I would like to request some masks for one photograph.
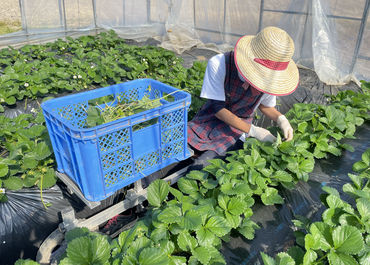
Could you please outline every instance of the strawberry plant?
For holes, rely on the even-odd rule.
[[[283,198],[278,194],[279,186],[291,188],[300,180],[306,181],[314,167],[314,158],[324,158],[329,154],[340,155],[342,149],[352,150],[351,146],[340,143],[340,139],[353,137],[356,128],[369,118],[369,92],[364,84],[364,93],[342,92],[335,97],[331,97],[329,107],[315,104],[296,104],[288,115],[296,132],[293,141],[283,143],[278,133],[278,140],[274,144],[258,142],[254,139],[247,139],[243,150],[231,152],[226,161],[219,159],[211,160],[209,165],[201,171],[193,171],[177,181],[178,190],[161,180],[157,180],[148,187],[148,200],[150,207],[145,218],[137,223],[135,227],[124,232],[111,242],[101,236],[91,233],[75,236],[69,243],[66,254],[60,264],[91,263],[138,264],[226,264],[225,260],[219,251],[223,241],[227,241],[231,231],[236,231],[251,240],[258,225],[249,218],[253,215],[252,207],[256,196],[260,197],[262,202],[267,205],[284,203]],[[279,254],[276,260],[264,255],[264,261],[273,264],[294,264],[295,260],[311,260],[321,265],[326,259],[330,262],[345,259],[351,262],[355,259],[366,259],[368,254],[359,249],[368,245],[368,236],[361,235],[362,231],[368,232],[367,202],[368,198],[368,171],[369,161],[367,152],[355,169],[361,171],[359,176],[351,175],[355,183],[345,186],[345,191],[356,197],[356,208],[342,201],[335,191],[328,189],[329,193],[324,201],[328,208],[324,218],[330,229],[324,224],[317,224],[314,228],[302,225],[307,231],[307,246],[309,254],[305,254],[302,248],[296,247],[289,252]],[[124,47],[131,52],[124,55],[124,59],[130,62],[131,66],[122,66],[124,62],[113,49],[109,50],[120,64],[120,70],[105,58],[99,58],[103,62],[110,65],[110,69],[94,68],[101,62],[95,62],[87,73],[96,82],[114,82],[118,72],[125,72],[129,78],[152,76],[154,70],[158,80],[170,77],[171,85],[183,87],[193,84],[186,77],[200,78],[201,74],[192,70],[181,72],[177,60],[170,64],[166,58],[172,58],[171,52],[163,51],[164,58],[157,60],[158,50],[152,47],[147,50],[137,50],[133,47]],[[90,41],[95,37],[86,37],[78,41],[69,39],[70,47],[66,50],[64,41],[59,41],[54,44],[59,54],[73,54],[79,58],[98,58],[100,54],[94,51],[95,46],[100,49],[106,45],[117,48],[121,40],[114,38],[101,38],[94,42]],[[135,57],[139,53],[143,65],[134,63]],[[1,166],[0,171],[9,174],[9,166]],[[348,238],[355,239],[357,245],[349,243]],[[72,79],[82,79],[85,74],[81,74]],[[177,70],[165,71],[170,66]],[[352,220],[360,220],[359,224],[354,224]],[[193,66],[203,68],[200,63]],[[330,240],[328,231],[333,235]],[[84,46],[89,55],[85,55]],[[323,251],[329,251],[326,255]]]
[[[40,111],[35,118],[29,114],[24,114],[12,119],[4,116],[0,116],[0,186],[6,190],[18,190],[24,187],[31,187],[36,185],[40,188],[48,188],[52,186],[56,183],[56,178],[54,170],[54,159],[52,155],[52,149],[44,122],[43,114]],[[0,194],[0,201],[6,201],[6,194]]]
[[[222,241],[226,239],[232,228],[238,228],[247,238],[252,239],[254,235],[254,231],[258,226],[248,218],[252,215],[251,207],[255,201],[241,189],[233,195],[227,195],[220,190],[215,179],[210,178],[207,172],[192,171],[189,175],[181,179],[178,183],[180,190],[170,187],[165,181],[157,180],[148,187],[148,201],[151,206],[145,218],[137,223],[135,227],[120,234],[118,238],[112,241],[110,264],[153,264],[153,259],[158,264],[227,264],[219,251]],[[72,243],[81,244],[74,239],[69,244],[67,250],[67,257],[61,261],[61,265],[76,262],[74,252],[76,248],[72,247]],[[79,235],[78,239],[84,238]]]
[[[370,260],[370,220],[369,171],[363,167],[357,168],[356,164],[368,163],[369,160],[370,148],[362,156],[362,161],[354,163],[354,170],[360,175],[348,174],[353,183],[348,183],[343,186],[343,191],[354,197],[355,201],[353,206],[341,199],[339,193],[335,190],[328,187],[323,189],[328,193],[321,197],[327,209],[323,212],[321,221],[312,223],[305,219],[295,220],[294,222],[299,231],[296,232],[298,245],[291,248],[285,253],[279,253],[275,259],[263,253],[261,253],[265,265],[278,264],[352,264],[369,264]]]
[[[342,144],[340,140],[347,138],[354,138],[356,127],[362,125],[369,117],[370,102],[369,91],[364,88],[364,93],[342,92],[337,98],[333,97],[330,105],[326,106],[315,104],[296,104],[286,115],[290,120],[295,132],[293,140],[288,142],[282,142],[279,133],[275,144],[263,143],[251,138],[246,140],[244,144],[244,149],[232,152],[226,160],[232,163],[238,163],[241,169],[239,178],[252,189],[252,194],[259,196],[264,204],[284,203],[276,188],[280,185],[286,188],[294,188],[294,184],[301,180],[308,181],[309,173],[314,169],[315,158],[324,158],[329,154],[339,156],[342,149],[353,151],[353,147],[347,144]],[[221,171],[228,172],[219,161],[217,167],[213,165],[212,172],[207,168],[203,169],[217,176]],[[365,156],[365,161],[357,163],[355,167],[365,169],[369,166]],[[222,175],[220,182],[225,178],[227,185],[232,186],[230,178]],[[346,94],[346,103],[344,107],[340,102],[343,98]],[[277,132],[278,128],[271,128],[272,131]]]
[[[158,47],[146,46],[140,47],[126,44],[124,40],[118,37],[114,31],[100,33],[95,36],[83,36],[75,39],[68,37],[64,40],[60,39],[54,42],[40,45],[26,45],[19,49],[15,49],[11,47],[0,50],[0,112],[4,111],[4,106],[13,105],[19,100],[30,98],[34,99],[64,92],[78,91],[111,85],[138,78],[152,78],[181,89],[188,89],[196,98],[195,105],[191,107],[191,115],[194,115],[200,106],[199,92],[205,70],[206,62],[195,62],[192,68],[186,69],[182,64],[182,59],[177,57],[173,52]]]
[[[368,149],[367,151],[362,154],[362,160],[361,160],[357,162],[353,165],[353,170],[356,172],[363,174],[370,174],[370,150]]]
[[[343,191],[349,194],[356,199],[370,199],[370,163],[369,165],[370,157],[370,149],[367,149],[362,155],[362,160],[358,161],[353,166],[353,171],[357,172],[358,175],[354,174],[349,174],[349,176],[353,183],[348,183],[343,186]]]

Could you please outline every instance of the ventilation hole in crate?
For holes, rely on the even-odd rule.
[[[79,104],[75,104],[73,105],[74,119],[73,126],[77,126],[79,128],[83,128],[83,127],[85,124],[85,120],[87,117],[87,112],[86,114],[87,107],[87,103],[83,103]],[[79,125],[82,124],[82,126]]]
[[[133,125],[132,127],[133,131],[137,131],[145,128],[158,123],[158,118],[155,118],[151,119],[141,123]]]
[[[76,125],[75,126],[79,128],[84,128],[86,125],[86,120],[84,119],[80,120],[76,123]]]
[[[119,131],[104,135],[104,136],[99,137],[99,143],[100,149],[102,152],[106,152],[114,148],[117,148],[125,144],[130,142],[129,134],[129,130],[130,129],[126,128]]]
[[[162,150],[162,159],[164,160],[175,156],[183,152],[183,143],[184,142],[180,141],[179,142],[172,144],[168,146],[163,149]]]
[[[135,88],[128,90],[125,91],[118,94],[119,100],[119,102],[130,102],[139,100],[139,91],[141,90],[140,86],[139,88]]]
[[[72,108],[70,105],[68,105],[57,109],[58,111],[58,113],[63,119],[70,120],[73,118],[72,111],[71,112]]]
[[[158,164],[159,164],[159,155],[158,151],[157,151],[147,154],[135,161],[135,166],[136,172],[141,172],[146,169]]]
[[[116,140],[115,139],[117,147],[122,145],[130,142],[129,129],[130,128],[126,128],[116,132],[115,134]]]
[[[103,155],[101,161],[103,168],[105,171],[108,170],[113,167],[119,162],[116,159],[114,151],[113,153],[109,153],[105,155]]]
[[[167,128],[183,122],[183,109],[179,109],[179,110],[174,111],[170,113],[166,114],[162,116],[162,127]]]
[[[145,91],[144,96],[146,96],[153,100],[161,97],[161,91],[160,91],[157,89],[153,88],[150,86],[148,86]]]
[[[184,137],[184,126],[182,125],[178,125],[180,126],[174,127],[174,128],[162,131],[162,143],[167,143],[178,140],[179,139]]]
[[[115,140],[114,133],[110,133],[112,134],[109,134],[99,137],[99,142],[100,150],[103,152],[105,152],[114,148],[115,146]]]
[[[85,125],[85,120],[87,116],[87,114],[85,110],[87,109],[87,104],[85,103],[80,103],[78,104],[74,104],[65,106],[61,108],[57,108],[57,113],[64,119],[68,121],[72,125],[76,127],[81,128]]]
[[[133,170],[132,163],[130,163],[119,167],[117,171],[118,173],[118,177],[121,179],[119,180],[123,180],[132,176],[133,174]]]
[[[119,164],[120,163],[126,162],[126,161],[131,159],[131,155],[130,146],[125,146],[125,147],[117,151],[117,159],[119,160]]]
[[[131,163],[122,166],[105,174],[104,177],[105,186],[108,187],[112,186],[131,176],[133,172]]]
[[[152,89],[153,93],[152,91],[154,98],[160,98],[161,96],[161,91],[157,90],[159,89],[153,89],[152,87]]]
[[[118,92],[117,99],[119,103],[126,102],[127,100],[125,97],[125,93],[123,92],[119,93]]]
[[[105,96],[89,100],[88,103],[91,106],[95,106],[105,104],[111,105],[110,104],[113,100],[114,102],[114,96],[112,95],[108,95],[106,96]]]

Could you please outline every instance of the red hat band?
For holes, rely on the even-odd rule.
[[[276,70],[279,71],[284,70],[288,67],[289,61],[287,62],[282,62],[272,61],[267,59],[255,58],[254,61],[272,70]]]

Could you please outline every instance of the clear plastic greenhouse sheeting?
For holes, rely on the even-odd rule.
[[[294,39],[296,50],[294,58],[298,64],[315,70],[322,81],[328,84],[342,84],[352,80],[370,79],[370,74],[366,67],[370,59],[370,35],[369,10],[370,0],[345,1],[335,0],[213,0],[20,0],[23,31],[6,35],[0,37],[0,46],[17,45],[28,42],[39,42],[67,35],[92,33],[97,29],[114,29],[124,38],[142,40],[152,37],[160,40],[162,46],[180,53],[194,46],[205,47],[222,52],[231,49],[239,37],[246,34],[253,35],[266,26],[277,26],[286,30]]]

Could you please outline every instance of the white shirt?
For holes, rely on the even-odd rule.
[[[219,54],[212,57],[208,62],[203,82],[202,90],[200,96],[200,97],[214,100],[225,101],[224,81],[226,76],[226,72],[225,55],[223,54]],[[267,107],[276,107],[276,96],[264,93],[260,101],[256,105],[254,112],[260,104],[262,104]],[[244,132],[240,138],[243,142],[246,136]],[[245,80],[239,74],[239,78],[243,81]]]

